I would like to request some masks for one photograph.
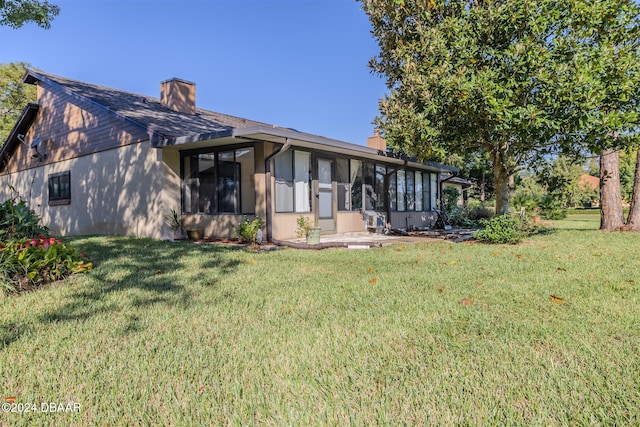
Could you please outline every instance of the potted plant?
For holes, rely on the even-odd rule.
[[[306,244],[319,244],[320,240],[321,228],[316,225],[312,225],[311,220],[307,217],[300,216],[297,220],[298,227],[296,233],[297,237],[306,237]]]
[[[176,208],[172,208],[170,212],[164,217],[166,223],[172,230],[174,234],[174,240],[178,240],[182,238],[183,234],[183,230],[184,222],[181,217],[180,213]]]

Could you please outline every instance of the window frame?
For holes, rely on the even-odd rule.
[[[239,144],[231,146],[208,147],[191,150],[184,150],[180,151],[180,172],[181,212],[187,215],[251,215],[255,214],[255,200],[252,207],[245,212],[243,211],[242,186],[242,166],[237,160],[237,152],[246,149],[253,149],[254,169],[255,171],[255,158],[256,152],[254,144]],[[193,177],[193,165],[198,163],[197,158],[201,155],[212,155],[214,167],[213,192],[211,199],[211,204],[213,211],[204,212],[200,210],[200,184],[196,181],[197,199],[194,206],[193,194],[191,194],[191,208],[196,205],[197,211],[186,212],[185,207],[185,185],[194,185],[193,180],[198,180],[197,176]],[[234,204],[235,212],[224,212],[220,211],[219,189],[219,171],[220,153],[228,153],[233,152],[234,174],[234,180],[236,191]],[[190,158],[190,176],[185,176],[185,160]],[[198,169],[197,174],[201,173]]]
[[[48,205],[50,206],[67,205],[71,203],[71,187],[70,170],[67,171],[49,174],[48,177]],[[61,178],[66,177],[68,182],[67,187],[67,191],[62,194],[61,187]],[[53,194],[52,193],[54,189],[53,184],[56,180],[58,184],[57,187],[57,195]]]
[[[311,172],[314,159],[313,152],[306,150],[301,150],[293,149],[291,150],[287,150],[286,153],[291,153],[291,177],[292,191],[291,210],[279,210],[276,201],[278,196],[277,194],[278,190],[277,185],[274,185],[274,212],[277,214],[297,213],[310,214],[313,210],[313,202],[311,196],[312,196],[313,182]],[[296,179],[297,175],[296,166],[296,153],[305,153],[308,157],[308,169],[307,173],[308,179],[304,181],[307,185],[307,191],[298,191],[297,183],[304,182]],[[298,210],[297,202],[298,194],[307,193],[308,210]],[[274,161],[274,168],[273,175],[275,183],[278,178],[278,168],[276,163],[277,157]]]

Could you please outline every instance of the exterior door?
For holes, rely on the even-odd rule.
[[[334,198],[332,172],[332,161],[324,159],[317,159],[318,176],[317,209],[317,223],[323,232],[335,232]]]

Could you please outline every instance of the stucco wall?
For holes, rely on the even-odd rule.
[[[164,223],[163,216],[179,203],[179,175],[175,173],[176,162],[171,153],[167,153],[168,163],[162,162],[163,152],[150,147],[149,141],[125,146],[8,175],[0,175],[0,201],[13,195],[9,188],[9,183],[16,189],[20,197],[26,200],[31,208],[42,217],[43,224],[49,227],[54,235],[111,234],[158,238],[172,238],[174,233]],[[70,205],[48,206],[48,174],[70,170],[71,186],[71,201]]]

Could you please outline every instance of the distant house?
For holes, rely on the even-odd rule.
[[[408,225],[423,227],[431,225],[435,217],[433,210],[439,197],[439,174],[456,172],[455,168],[435,163],[421,163],[388,154],[384,139],[376,134],[363,146],[197,108],[195,84],[177,78],[160,83],[160,99],[104,87],[30,70],[23,81],[37,86],[38,102],[27,106],[0,151],[0,201],[19,194],[43,218],[43,222],[57,235],[109,234],[169,238],[174,235],[162,218],[173,208],[179,209],[187,227],[203,229],[206,237],[229,237],[244,216],[258,216],[266,220],[265,232],[268,239],[287,239],[295,236],[297,218],[302,215],[316,222],[325,234],[359,231],[386,224],[397,229]]]
[[[587,174],[583,174],[579,176],[578,184],[581,189],[586,191],[593,192],[594,196],[590,202],[586,202],[585,205],[587,207],[595,207],[599,206],[599,199],[597,195],[599,191],[600,183],[600,178]]]
[[[457,202],[457,206],[461,207],[465,206],[465,202],[468,197],[467,191],[472,187],[473,183],[470,181],[452,174],[441,174],[439,178],[441,182],[442,188],[454,188],[459,191],[459,196]]]
[[[582,174],[579,178],[579,184],[582,189],[589,189],[594,190],[599,189],[600,183],[600,179],[597,177],[587,174]]]

